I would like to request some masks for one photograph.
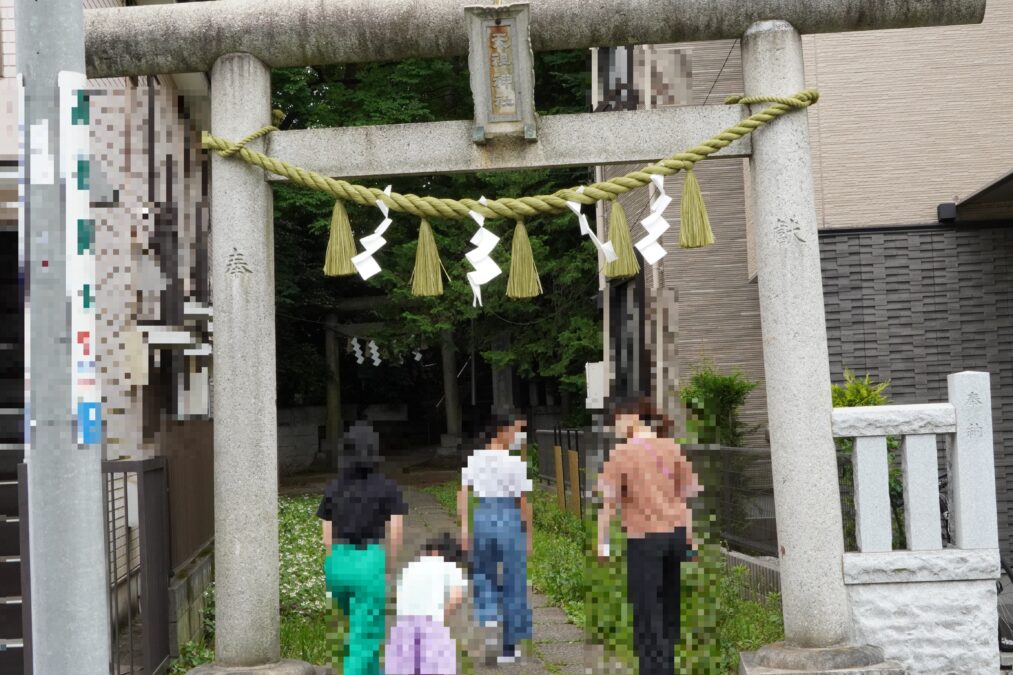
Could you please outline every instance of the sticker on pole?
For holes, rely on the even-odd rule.
[[[63,188],[65,211],[64,229],[65,237],[66,293],[71,306],[72,362],[74,366],[71,371],[71,409],[76,416],[77,442],[82,446],[102,443],[101,397],[97,366],[96,313],[96,222],[90,215],[92,164],[89,135],[90,115],[90,93],[86,88],[86,79],[83,73],[63,71],[58,76],[60,95],[60,123],[59,134],[60,160],[59,175]]]

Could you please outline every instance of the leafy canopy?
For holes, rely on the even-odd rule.
[[[551,378],[578,391],[583,385],[583,363],[601,358],[601,328],[594,301],[597,290],[597,255],[592,245],[580,236],[572,215],[541,216],[526,223],[545,294],[532,300],[511,300],[505,297],[514,222],[490,221],[487,227],[502,238],[493,254],[504,274],[483,287],[484,307],[472,307],[472,294],[464,276],[472,269],[464,257],[476,225],[470,221],[431,220],[441,259],[449,278],[443,297],[417,299],[409,293],[418,233],[418,219],[393,213],[394,223],[385,235],[388,243],[376,256],[384,271],[366,282],[356,277],[328,278],[321,273],[333,201],[328,195],[282,183],[275,188],[276,280],[278,315],[320,321],[341,299],[375,295],[389,300],[354,320],[387,322],[387,329],[377,339],[386,358],[400,356],[418,347],[435,344],[441,331],[452,330],[459,345],[472,344],[491,365],[513,365],[521,375]],[[465,58],[281,69],[272,72],[274,106],[287,114],[281,128],[336,127],[468,119],[474,117]],[[399,192],[442,196],[501,197],[548,193],[590,180],[588,169],[575,169],[396,177],[368,182],[380,188],[391,182]],[[279,321],[278,339],[287,358],[279,360],[279,397],[319,400],[323,397],[322,327],[305,321]],[[536,54],[536,99],[540,115],[586,111],[591,78],[587,50]],[[382,218],[377,209],[348,204],[348,212],[356,240],[373,231]],[[494,336],[510,336],[509,350],[493,349]],[[387,383],[393,395],[404,395],[396,383]]]

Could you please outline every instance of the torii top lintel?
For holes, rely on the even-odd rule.
[[[467,54],[468,42],[463,7],[479,0],[221,0],[189,3],[85,10],[87,75],[99,77],[209,71],[217,58],[227,53],[246,52],[273,67],[283,67],[391,60]],[[740,37],[753,22],[774,18],[788,21],[802,34],[981,23],[987,0],[724,0],[536,0],[531,3],[531,42],[535,52],[631,44],[652,44]]]

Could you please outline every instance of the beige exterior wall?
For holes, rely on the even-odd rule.
[[[696,171],[707,206],[716,244],[702,249],[684,250],[678,246],[682,173],[666,179],[665,190],[674,199],[664,215],[672,227],[661,240],[669,255],[647,272],[647,325],[645,331],[651,363],[653,397],[670,415],[679,412],[678,392],[699,365],[709,361],[721,372],[739,371],[759,384],[742,411],[743,422],[753,430],[746,438],[747,445],[765,445],[766,410],[757,287],[749,283],[745,211],[744,160],[724,159],[699,163]],[[645,57],[638,53],[634,84],[637,90],[654,92],[640,106],[719,104],[727,95],[742,91],[741,61],[737,41],[727,40],[650,47]],[[628,216],[634,243],[645,234],[639,221],[647,215],[648,187],[619,198]],[[688,56],[691,74],[677,75],[665,61],[665,52],[678,49]],[[618,166],[600,169],[602,176],[618,175],[638,167]],[[600,208],[600,232],[606,234],[607,208]],[[653,61],[663,73],[653,73],[649,82],[646,61]],[[608,321],[605,317],[606,350],[608,342]],[[672,154],[684,148],[671,148]]]
[[[824,228],[936,223],[936,205],[965,197],[1013,169],[1013,156],[1002,133],[1013,125],[1013,86],[1010,73],[1013,38],[1013,0],[991,0],[982,25],[803,36],[807,85],[820,89],[821,101],[809,110],[819,227]],[[708,160],[696,168],[717,242],[709,248],[688,251],[678,248],[677,231],[681,174],[667,180],[666,189],[674,200],[665,216],[674,227],[662,240],[668,252],[656,283],[649,272],[648,289],[655,283],[669,290],[668,309],[650,310],[649,320],[662,322],[647,329],[654,373],[653,394],[661,399],[681,384],[699,362],[708,358],[722,371],[738,369],[760,383],[742,411],[747,425],[762,427],[746,439],[748,444],[765,445],[766,410],[763,383],[762,342],[747,198],[747,163],[735,160]],[[666,45],[691,54],[691,96],[676,103],[717,104],[728,94],[742,91],[741,59],[737,40]],[[648,80],[638,65],[635,87],[663,91],[681,90],[681,85]],[[625,197],[635,242],[642,230],[633,223],[644,196]],[[603,169],[606,177],[620,172],[618,167]],[[601,99],[601,83],[596,83],[596,102]],[[659,338],[669,351],[656,349]]]
[[[1013,169],[1013,156],[1004,135],[1013,123],[1013,50],[1013,0],[989,0],[985,20],[981,25],[804,36],[807,82],[821,91],[820,103],[809,109],[821,228],[936,223],[936,205],[966,196]]]

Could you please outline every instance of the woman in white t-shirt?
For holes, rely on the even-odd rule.
[[[384,672],[390,675],[455,675],[457,671],[456,644],[447,627],[450,616],[463,600],[467,582],[460,566],[463,562],[463,552],[457,542],[447,533],[426,543],[417,559],[407,565],[400,574],[397,584],[396,622],[391,631],[385,654]]]
[[[475,451],[462,471],[462,485],[457,502],[462,545],[471,547],[472,575],[476,619],[479,625],[498,633],[502,625],[502,648],[496,659],[502,664],[517,660],[519,641],[532,638],[531,613],[527,596],[527,558],[531,551],[532,535],[532,511],[526,495],[534,487],[527,475],[527,464],[511,451],[520,451],[526,442],[525,421],[519,417],[498,422],[490,433],[484,447]],[[469,489],[477,498],[474,511],[474,541],[469,543],[468,502]]]

